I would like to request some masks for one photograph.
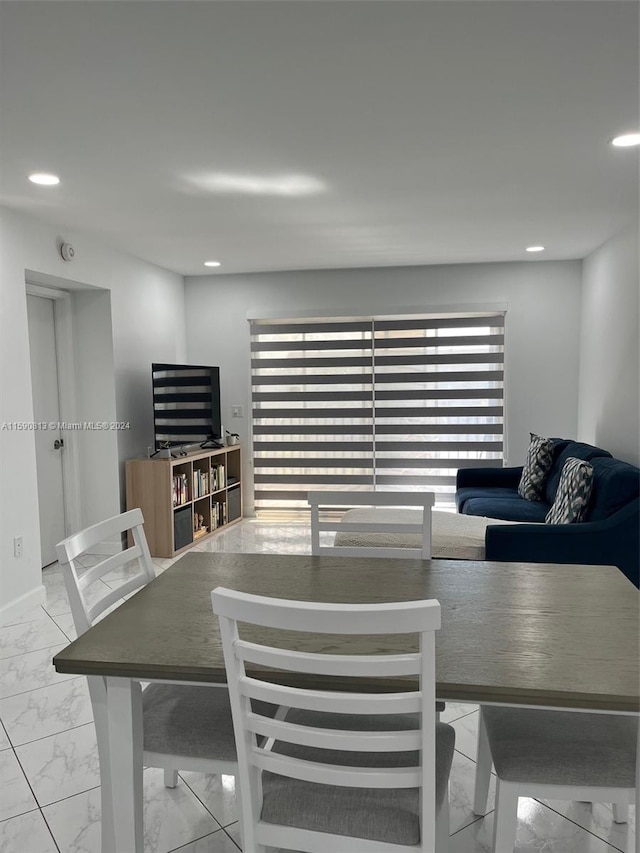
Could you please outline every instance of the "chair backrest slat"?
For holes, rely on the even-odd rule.
[[[421,783],[420,767],[391,767],[387,768],[363,767],[349,767],[342,765],[322,764],[318,762],[310,762],[288,757],[266,750],[253,748],[251,758],[251,764],[259,769],[301,780],[323,784],[351,787],[392,789],[397,788],[418,788]]]
[[[247,717],[247,728],[255,734],[265,737],[281,738],[289,743],[319,748],[345,750],[359,752],[395,752],[419,750],[421,746],[421,734],[419,730],[409,728],[402,730],[355,732],[351,730],[326,729],[305,725],[304,726],[251,713]]]
[[[142,510],[137,508],[93,525],[74,534],[64,540],[55,547],[62,550],[62,558],[58,550],[58,559],[62,562],[67,562],[82,553],[86,553],[88,549],[97,544],[115,538],[126,531],[143,524]]]
[[[241,695],[258,701],[306,710],[320,710],[329,713],[356,714],[401,714],[418,713],[421,709],[421,697],[419,691],[396,693],[357,693],[330,691],[307,690],[303,691],[287,686],[259,680],[245,676],[240,678],[238,688]]]
[[[383,532],[421,534],[423,528],[422,523],[390,523],[377,522],[363,523],[340,521],[340,530],[346,532],[367,532],[376,533]],[[319,522],[319,531],[332,531],[336,529],[335,523]]]
[[[137,559],[141,556],[141,549],[136,545],[108,557],[86,571],[79,579],[79,586],[81,590],[85,589],[97,580],[101,579],[107,574],[120,568]]]
[[[243,661],[284,670],[340,676],[347,676],[357,671],[363,676],[389,676],[418,675],[420,668],[420,656],[416,654],[392,655],[339,655],[307,653],[262,646],[244,641],[238,641],[235,645],[236,654]]]
[[[144,586],[146,582],[142,582],[141,575],[136,577],[122,584],[115,589],[106,594],[95,604],[89,608],[88,613],[92,624],[94,624],[98,616],[129,594],[136,591]]]
[[[291,631],[353,635],[368,634],[406,634],[438,630],[440,626],[440,607],[438,602],[421,600],[363,605],[357,605],[267,598],[247,593],[233,591],[233,599],[220,595],[216,600],[216,613],[239,621],[257,625]],[[265,600],[269,602],[268,607],[264,605]]]

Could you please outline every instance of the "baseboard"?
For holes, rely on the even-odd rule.
[[[31,609],[44,604],[46,599],[46,591],[44,585],[41,584],[36,588],[12,601],[0,608],[0,626],[6,626],[11,624],[26,612]]]

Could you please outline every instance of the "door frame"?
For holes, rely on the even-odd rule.
[[[76,394],[74,366],[73,314],[71,292],[61,289],[35,284],[27,280],[25,294],[53,300],[56,359],[60,417],[62,422],[73,423],[76,419]],[[64,435],[64,451],[62,455],[63,500],[65,523],[65,537],[81,529],[80,488],[80,475],[78,449],[75,430],[65,430]]]

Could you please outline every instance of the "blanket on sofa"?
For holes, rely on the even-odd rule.
[[[485,532],[488,524],[517,524],[518,522],[506,521],[477,516],[470,516],[434,510],[432,514],[432,554],[434,558],[448,559],[485,560]],[[421,535],[413,533],[384,533],[349,531],[341,533],[338,529],[335,538],[334,545],[338,547],[421,547]],[[356,523],[410,523],[421,524],[422,510],[383,508],[348,509],[341,521]]]

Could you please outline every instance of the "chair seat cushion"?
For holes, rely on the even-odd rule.
[[[584,786],[617,787],[633,787],[635,783],[636,748],[638,729],[638,719],[627,716],[558,711],[515,709],[485,706],[482,711],[486,726],[496,772],[499,778],[512,782]]]
[[[143,693],[143,747],[145,751],[171,755],[217,760],[223,762],[237,762],[237,757],[229,694],[226,685],[215,687],[151,683]],[[277,706],[255,701],[254,708],[262,714],[273,717]]]
[[[264,822],[397,844],[416,845],[420,840],[420,815],[419,789],[365,789],[334,786],[301,781],[269,773],[263,773],[263,805],[261,817]],[[375,767],[404,766],[416,765],[417,753],[376,754],[322,750],[277,742],[274,746],[275,751],[292,757],[309,759],[328,764]],[[286,720],[302,724],[344,729],[399,730],[416,727],[419,721],[413,716],[368,717],[335,715],[335,722],[328,722],[329,715],[311,712],[290,711]],[[438,811],[445,797],[455,744],[455,732],[452,727],[443,723],[436,723],[436,799]]]
[[[188,686],[168,684],[150,684],[143,693],[143,734],[144,750],[158,753],[236,762],[237,758],[231,711],[227,687]]]

